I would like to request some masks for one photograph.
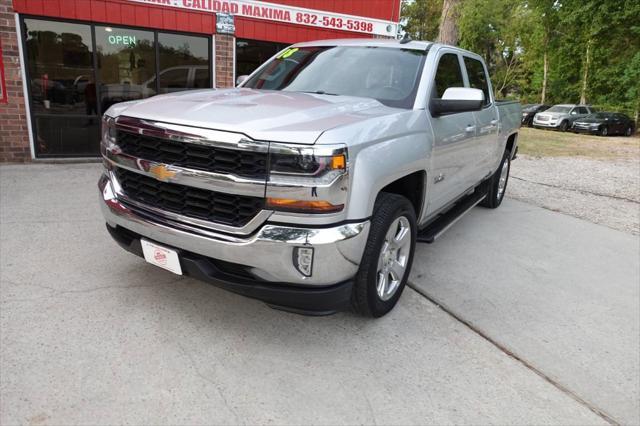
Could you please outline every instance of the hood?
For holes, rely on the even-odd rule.
[[[536,114],[539,116],[544,116],[548,117],[552,119],[556,119],[561,117],[565,117],[568,116],[568,113],[558,112],[553,112],[546,111]]]
[[[604,123],[606,120],[603,118],[592,118],[583,117],[578,119],[578,121],[581,123],[594,124]]]
[[[106,114],[115,117],[122,115],[177,124],[245,134],[251,138],[257,140],[307,144],[313,144],[324,131],[360,121],[403,111],[385,106],[376,100],[356,97],[311,94],[281,91],[271,91],[240,88],[236,89],[214,90],[213,89],[175,93],[157,96],[140,101],[128,102],[114,105]]]

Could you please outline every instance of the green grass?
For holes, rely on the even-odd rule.
[[[564,132],[523,128],[520,130],[518,142],[520,154],[538,157],[571,157],[575,156],[602,159],[619,158],[630,159],[640,159],[640,138],[636,136],[632,138],[619,136],[613,137],[602,137]]]

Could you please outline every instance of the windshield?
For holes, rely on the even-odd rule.
[[[604,119],[613,117],[612,116],[612,114],[606,113],[596,113],[589,115],[584,118],[600,119]]]
[[[536,110],[539,106],[540,105],[534,104],[527,104],[522,107],[522,110],[525,112],[532,112]]]
[[[547,110],[547,112],[569,113],[571,111],[572,107],[566,106],[554,106]]]
[[[290,48],[282,52],[242,86],[248,88],[363,97],[373,98],[388,106],[412,109],[426,52],[417,50],[379,47],[356,47],[352,46],[324,47],[312,47]]]

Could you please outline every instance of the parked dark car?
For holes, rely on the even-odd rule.
[[[631,136],[634,131],[634,122],[627,116],[621,113],[603,112],[598,112],[578,119],[573,124],[571,130],[576,133],[584,133],[597,134],[602,136],[615,135],[620,135]]]
[[[533,118],[536,113],[544,111],[551,107],[550,105],[540,104],[527,104],[522,106],[522,113],[521,124],[524,126],[533,127]]]

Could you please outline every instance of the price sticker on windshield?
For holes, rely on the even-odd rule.
[[[293,55],[294,54],[300,49],[297,48],[290,48],[286,50],[277,57],[277,59],[286,59]]]

